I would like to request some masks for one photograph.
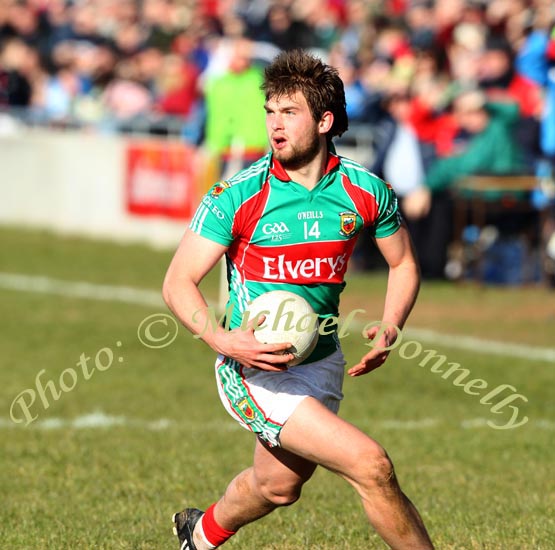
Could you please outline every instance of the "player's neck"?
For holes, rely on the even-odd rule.
[[[321,179],[324,174],[327,163],[328,155],[328,150],[327,146],[323,146],[313,160],[303,166],[296,169],[285,169],[291,180],[303,186],[309,190],[313,189]]]

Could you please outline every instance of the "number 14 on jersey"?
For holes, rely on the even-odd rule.
[[[311,237],[317,239],[319,239],[321,234],[319,228],[319,221],[314,221],[310,227],[309,229],[309,222],[305,221],[303,222],[304,230],[304,239],[307,240]]]

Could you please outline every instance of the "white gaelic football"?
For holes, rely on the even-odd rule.
[[[297,365],[306,359],[313,351],[317,343],[319,334],[318,329],[318,317],[309,303],[302,297],[292,292],[281,290],[275,290],[263,294],[257,297],[249,306],[243,317],[244,324],[254,320],[255,336],[258,341],[264,343],[291,343],[292,347],[287,350],[294,355],[295,359],[287,363],[290,366]],[[264,322],[260,326],[257,322],[265,316]]]

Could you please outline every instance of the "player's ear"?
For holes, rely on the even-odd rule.
[[[326,111],[322,116],[318,126],[320,134],[325,134],[329,132],[333,126],[334,118],[334,114],[330,111]]]

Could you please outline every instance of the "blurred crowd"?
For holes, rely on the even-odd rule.
[[[345,85],[351,129],[343,139],[346,144],[371,129],[369,168],[393,183],[420,250],[425,276],[443,277],[452,233],[452,204],[447,191],[462,176],[474,174],[535,174],[545,184],[532,198],[537,209],[552,208],[555,142],[555,3],[549,0],[0,0],[0,111],[13,113],[33,124],[86,127],[110,131],[176,132],[186,141],[205,144],[225,162],[238,151],[247,162],[266,148],[263,110],[252,108],[260,101],[261,68],[282,49],[309,48],[338,68]],[[553,229],[548,220],[542,229],[548,238]],[[555,261],[555,237],[551,246]]]

